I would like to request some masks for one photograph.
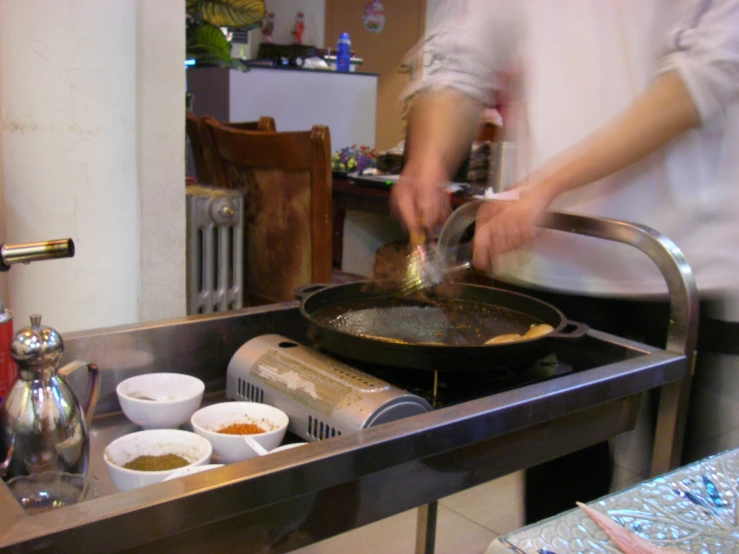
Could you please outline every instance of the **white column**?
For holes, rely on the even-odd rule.
[[[16,314],[16,329],[27,324],[29,313],[43,313],[43,322],[62,332],[136,322],[139,316],[140,276],[140,213],[136,161],[136,3],[129,0],[0,0],[0,109],[2,136],[2,185],[4,189],[5,240],[10,243],[72,236],[78,249],[73,259],[47,261],[11,268],[7,304]]]
[[[140,320],[147,321],[186,315],[186,261],[185,172],[185,27],[184,23],[185,0],[138,0],[137,56],[138,177],[141,194],[141,277]]]

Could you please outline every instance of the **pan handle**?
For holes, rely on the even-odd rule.
[[[553,332],[546,337],[550,338],[567,339],[573,340],[581,338],[583,336],[589,331],[590,327],[586,324],[566,319],[563,319],[564,326],[560,332]]]
[[[310,284],[295,288],[293,291],[293,296],[298,300],[302,301],[305,297],[314,292],[322,290],[330,286],[330,284],[323,284],[319,283],[317,284]]]

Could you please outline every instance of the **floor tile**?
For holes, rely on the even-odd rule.
[[[508,533],[521,527],[524,523],[524,505],[523,501],[524,479],[524,472],[517,472],[509,475],[452,495],[441,500],[440,504],[498,534]]]
[[[414,553],[417,511],[414,509],[294,551],[293,554],[344,554],[348,552],[355,554],[407,554]],[[491,531],[479,525],[443,506],[439,506],[438,515],[435,554],[482,554],[497,535]]]

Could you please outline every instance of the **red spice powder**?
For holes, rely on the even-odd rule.
[[[226,434],[240,435],[264,433],[266,431],[257,425],[252,423],[234,423],[218,429],[216,432]]]

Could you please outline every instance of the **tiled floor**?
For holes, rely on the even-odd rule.
[[[519,472],[464,491],[441,500],[439,504],[435,553],[440,554],[483,554],[495,536],[520,528],[523,523],[523,474]],[[401,554],[414,553],[417,510],[411,510],[386,519],[295,551],[298,554],[336,554],[350,552],[354,554]]]

